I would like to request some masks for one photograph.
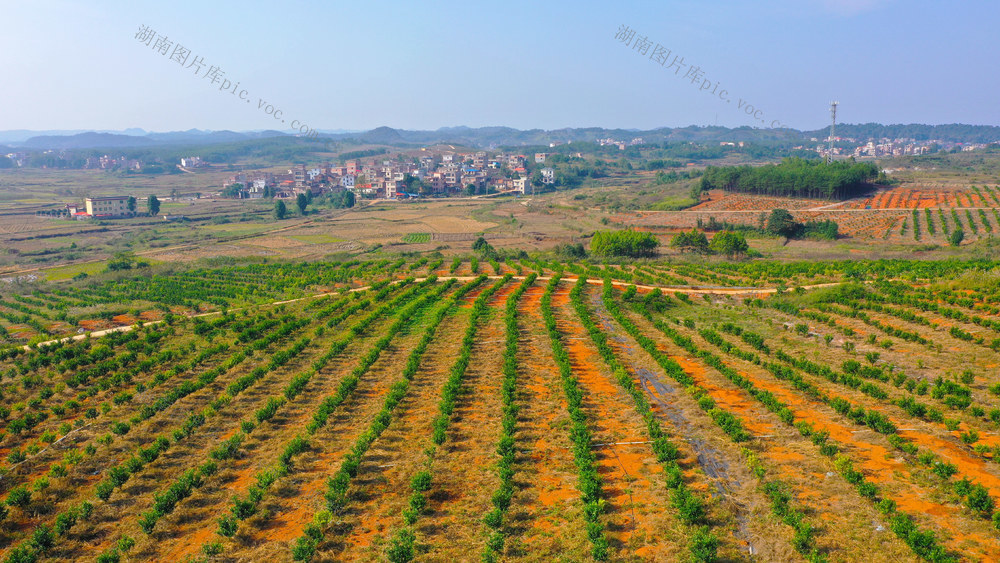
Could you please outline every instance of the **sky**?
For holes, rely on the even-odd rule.
[[[644,129],[706,125],[817,129],[828,126],[830,101],[839,101],[838,123],[959,123],[1000,125],[998,50],[994,28],[1000,20],[1000,2],[989,0],[954,2],[914,0],[716,0],[492,2],[293,1],[125,1],[7,0],[0,11],[0,130],[119,130],[138,127],[149,131],[208,130],[365,130],[383,126],[406,129],[434,129],[453,126],[534,128],[595,127]],[[153,32],[148,45],[140,31]]]

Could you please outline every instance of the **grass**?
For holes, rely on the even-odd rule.
[[[84,273],[88,275],[94,275],[102,272],[105,268],[105,262],[92,262],[90,263],[74,264],[50,269],[45,271],[45,277],[50,281],[62,281],[70,279],[79,274]]]
[[[657,203],[651,206],[651,210],[662,211],[676,211],[683,210],[698,204],[700,201],[684,196],[671,196],[673,197],[668,197]]]
[[[408,233],[402,237],[402,242],[409,244],[413,244],[424,243],[430,242],[431,238],[430,233]]]

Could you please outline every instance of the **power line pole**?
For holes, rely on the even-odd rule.
[[[827,163],[832,163],[833,157],[833,147],[835,130],[837,105],[839,105],[839,101],[833,101],[830,106],[831,116],[831,124],[829,138],[829,145]]]

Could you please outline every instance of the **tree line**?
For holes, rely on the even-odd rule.
[[[701,181],[701,190],[721,189],[729,191],[784,197],[802,197],[832,199],[844,199],[858,195],[870,189],[874,180],[880,177],[876,164],[847,161],[828,163],[820,161],[809,161],[799,158],[786,158],[779,164],[754,167],[747,165],[741,166],[707,167]]]

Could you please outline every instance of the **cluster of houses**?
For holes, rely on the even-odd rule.
[[[856,158],[870,157],[874,158],[906,156],[928,155],[935,146],[941,150],[950,151],[958,148],[963,151],[970,151],[983,148],[989,145],[982,143],[957,143],[940,140],[917,140],[910,138],[899,138],[895,139],[883,138],[876,140],[870,139],[866,142],[861,142],[854,138],[834,136],[834,142],[843,142],[858,143],[853,150],[843,150],[839,147],[833,147],[833,155],[850,155]],[[830,155],[830,148],[821,142],[813,149],[819,154],[825,157]],[[817,142],[817,138],[811,138],[812,142]]]
[[[13,162],[16,167],[23,167],[24,163],[28,156],[26,152],[13,152],[11,153],[7,153],[5,156]]]
[[[482,151],[467,154],[450,153],[421,155],[417,157],[375,158],[348,161],[338,166],[328,163],[312,168],[302,165],[289,170],[284,174],[259,171],[237,173],[229,177],[223,189],[223,194],[243,199],[270,197],[293,197],[308,190],[314,195],[343,190],[352,190],[358,197],[397,199],[425,195],[454,193],[471,187],[475,192],[531,194],[533,189],[529,165],[537,170],[540,184],[555,183],[555,172],[553,168],[538,169],[530,164],[525,155],[500,153],[492,154]],[[534,164],[544,164],[548,153],[535,153]]]
[[[623,150],[628,146],[632,146],[641,145],[645,143],[643,138],[637,137],[627,141],[619,140],[611,138],[598,139],[598,143],[602,146],[609,146],[607,145],[617,146],[619,150]]]
[[[99,157],[89,157],[85,159],[83,169],[89,169],[112,170],[132,170],[139,171],[143,166],[143,161],[136,159],[131,159],[124,156],[115,156],[104,155]]]
[[[144,164],[141,160],[128,158],[124,156],[116,156],[105,155],[98,157],[88,157],[83,160],[82,168],[87,169],[94,169],[114,171],[123,170],[140,170]],[[18,167],[23,167],[28,159],[30,153],[24,152],[13,152],[4,155],[9,159]],[[61,151],[45,150],[44,155],[57,154],[59,158],[67,158],[67,151]]]

